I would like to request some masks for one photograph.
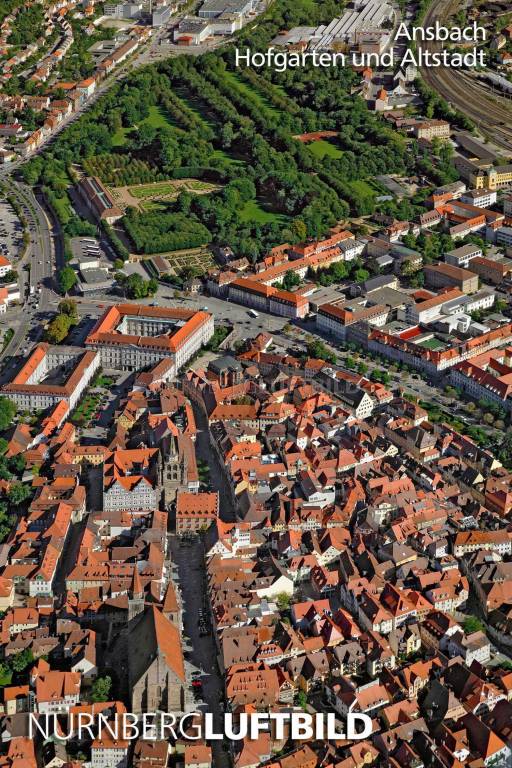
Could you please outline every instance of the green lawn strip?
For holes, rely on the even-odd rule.
[[[256,105],[261,108],[262,112],[277,117],[282,116],[283,112],[273,105],[269,99],[267,98],[253,86],[238,76],[237,73],[226,70],[224,74],[225,79],[241,92],[246,94]]]
[[[53,200],[54,205],[58,216],[60,221],[64,222],[71,217],[73,212],[72,210],[70,201],[66,192],[64,195],[59,197],[55,196]]]
[[[11,671],[9,671],[5,674],[0,676],[0,688],[3,688],[10,685],[11,684],[13,675]]]
[[[172,118],[159,106],[153,105],[149,107],[149,115],[141,122],[156,128],[177,128],[176,124],[172,120]]]
[[[233,166],[241,166],[245,164],[245,160],[242,158],[234,156],[228,153],[221,149],[215,149],[211,156],[211,159],[220,158],[227,162]]]
[[[171,195],[179,192],[179,189],[173,184],[165,182],[161,183],[157,183],[146,186],[134,186],[129,188],[129,191],[132,196],[140,199],[156,197],[163,195]]]
[[[139,204],[139,209],[145,212],[152,212],[157,211],[164,212],[169,210],[169,201],[145,200]]]
[[[215,113],[211,110],[196,96],[180,88],[175,89],[175,95],[183,101],[197,116],[204,124],[217,131],[221,125],[221,121],[216,117]]]
[[[378,191],[374,186],[372,182],[363,180],[356,180],[348,182],[347,181],[347,185],[352,189],[354,193],[363,196],[375,195]]]

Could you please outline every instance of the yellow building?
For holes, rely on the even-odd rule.
[[[500,166],[488,166],[470,174],[469,178],[472,185],[476,189],[481,189],[488,188],[494,190],[503,188],[512,183],[512,164]]]

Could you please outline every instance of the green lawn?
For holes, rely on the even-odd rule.
[[[373,185],[373,182],[369,182],[362,180],[356,180],[354,181],[347,182],[347,184],[352,190],[355,194],[364,197],[372,196],[376,194],[380,191],[377,185],[376,189]]]
[[[169,202],[154,200],[145,200],[138,205],[140,209],[145,212],[150,212],[159,211],[164,212],[169,210]]]
[[[131,130],[130,128],[120,127],[112,136],[112,147],[123,147],[127,142],[127,137]]]
[[[264,208],[255,200],[251,200],[246,203],[239,213],[239,217],[242,222],[250,222],[262,224],[273,222],[284,222],[287,217],[282,214],[269,211]]]
[[[444,343],[435,338],[431,338],[420,342],[419,346],[428,349],[435,351],[440,350],[446,348]]]
[[[112,378],[100,373],[94,378],[92,382],[92,386],[106,388],[111,388],[115,382]]]
[[[53,201],[56,209],[56,212],[61,222],[65,222],[71,217],[72,213],[71,204],[68,196],[65,192],[62,197],[55,196]]]
[[[149,112],[148,116],[142,122],[155,128],[170,128],[168,127],[176,128],[163,110],[158,106],[153,105],[149,107]]]
[[[177,132],[182,133],[182,129],[177,126],[169,115],[159,106],[153,105],[149,107],[149,114],[140,124],[150,125],[156,129],[163,128],[171,128]],[[121,147],[125,146],[132,130],[131,126],[130,128],[120,127],[112,136],[112,147]]]
[[[187,187],[192,190],[202,191],[211,190],[211,185],[205,182],[198,180],[194,179],[189,181]]]
[[[243,165],[244,163],[243,159],[233,157],[224,151],[225,150],[217,149],[212,152],[211,159],[217,158],[221,159],[225,161],[231,165]]]
[[[307,144],[310,150],[318,159],[322,159],[325,157],[338,158],[342,156],[343,154],[342,150],[332,142],[324,139],[320,139]]]

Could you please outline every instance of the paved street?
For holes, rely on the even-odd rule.
[[[176,575],[182,598],[184,630],[183,638],[189,648],[191,668],[199,670],[202,674],[204,705],[197,701],[192,708],[213,713],[215,727],[220,729],[222,713],[220,700],[224,692],[223,682],[216,661],[217,651],[213,633],[202,637],[199,632],[198,619],[199,611],[206,609],[206,586],[204,562],[204,550],[202,541],[198,539],[189,544],[181,542],[176,536],[170,536],[171,556],[173,563],[177,566]],[[230,764],[227,753],[222,746],[222,742],[214,740],[212,744],[213,754],[216,768],[228,768]]]
[[[198,430],[195,446],[197,459],[205,462],[210,467],[210,478],[211,490],[219,492],[220,517],[225,521],[234,521],[236,518],[236,511],[232,499],[231,490],[226,479],[225,474],[216,454],[210,444],[209,431],[207,421],[203,412],[194,403],[194,413]]]

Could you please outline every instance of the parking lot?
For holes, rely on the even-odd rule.
[[[0,254],[12,261],[20,257],[23,246],[23,227],[12,207],[5,200],[0,202]]]
[[[98,238],[90,237],[76,237],[71,239],[70,244],[74,261],[76,260],[76,266],[83,264],[89,265],[91,262],[98,261],[98,266],[107,267],[111,267],[112,263],[107,254],[102,244]]]

